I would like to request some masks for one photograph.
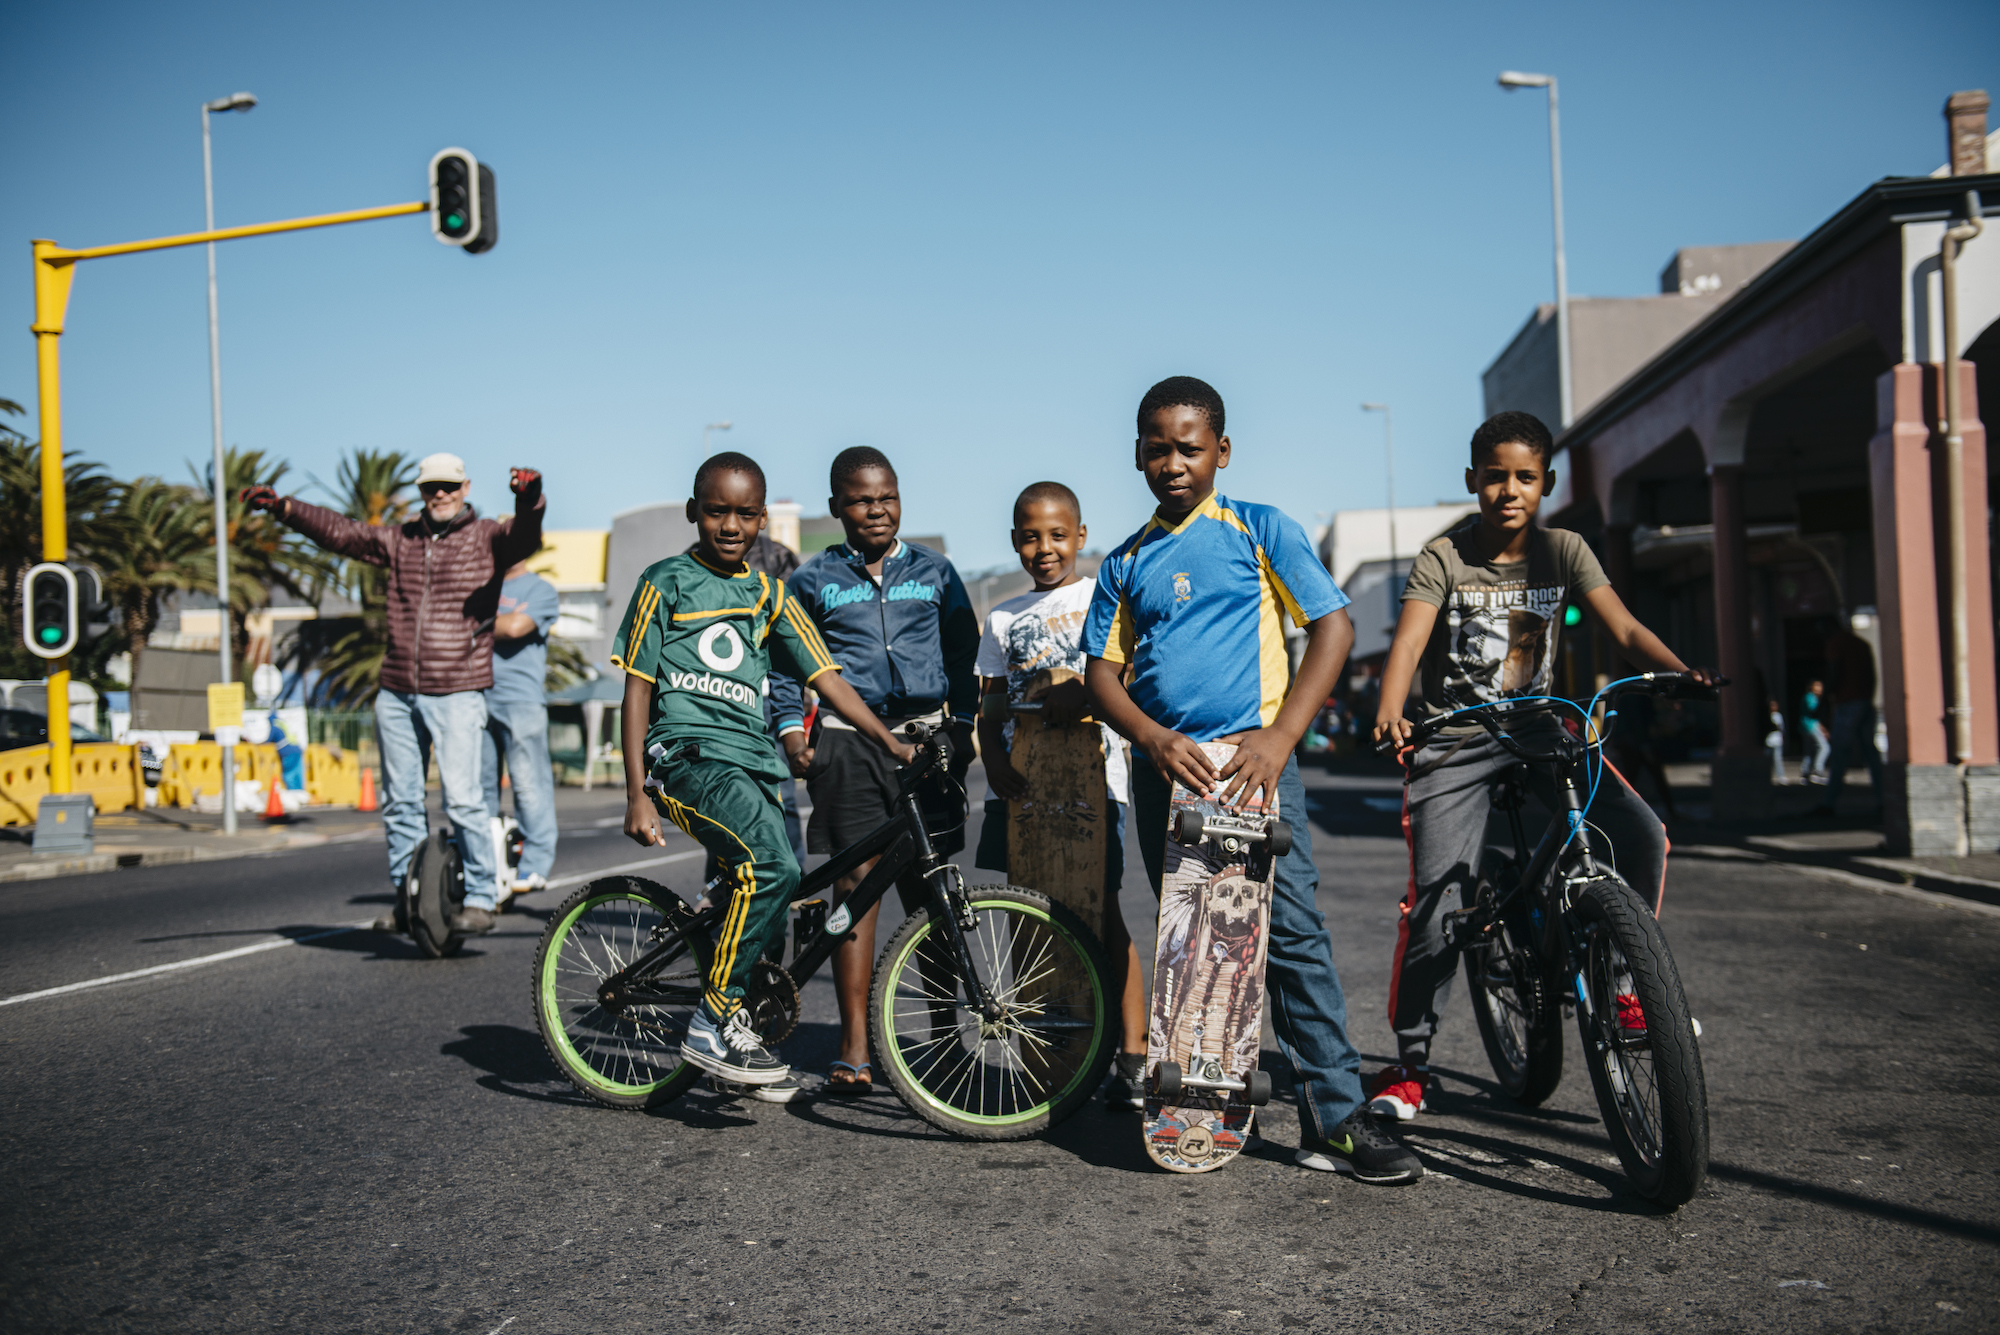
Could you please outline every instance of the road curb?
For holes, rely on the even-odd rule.
[[[383,837],[380,827],[330,835],[296,834],[279,843],[245,847],[192,847],[137,849],[117,852],[103,852],[77,857],[22,862],[0,868],[0,884],[97,874],[127,868],[226,860],[378,839]]]

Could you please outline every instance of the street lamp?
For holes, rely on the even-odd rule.
[[[214,242],[207,243],[207,286],[213,446],[213,480],[217,595],[221,681],[228,684],[232,679],[227,522],[227,483],[224,454],[219,349],[219,324]],[[212,112],[250,111],[258,100],[245,91],[202,104],[201,110],[206,218],[206,231],[215,231],[210,116]],[[233,745],[221,748],[223,834],[235,835],[237,827],[234,799],[235,760]]]
[[[1510,91],[1519,88],[1547,88],[1551,158],[1554,231],[1554,259],[1556,294],[1561,429],[1568,428],[1573,416],[1570,327],[1567,289],[1557,79],[1551,75],[1503,70],[1497,79],[1500,86]]]
[[[1386,403],[1369,403],[1361,404],[1361,409],[1366,412],[1380,412],[1384,415],[1385,431],[1385,464],[1390,555],[1390,576],[1393,581],[1396,577],[1397,547],[1393,477],[1393,432],[1391,408]]]
[[[708,455],[710,444],[710,433],[717,431],[728,431],[732,429],[734,422],[727,420],[706,424],[703,429],[703,448],[704,458]]]

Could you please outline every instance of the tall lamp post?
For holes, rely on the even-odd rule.
[[[1570,322],[1567,289],[1557,80],[1553,75],[1505,71],[1498,76],[1500,86],[1509,91],[1520,88],[1545,88],[1547,92],[1552,177],[1554,256],[1556,296],[1561,429],[1567,429],[1573,417]]]
[[[221,683],[233,680],[230,617],[227,514],[227,483],[223,437],[215,242],[207,243],[207,290],[213,448],[213,476],[216,570]],[[250,111],[258,100],[245,91],[202,104],[201,110],[206,218],[206,231],[215,231],[210,117],[213,112]],[[235,747],[225,744],[221,749],[223,834],[234,835],[237,831],[235,803]]]
[[[717,431],[728,431],[732,429],[733,421],[725,420],[704,425],[703,431],[703,448],[704,458],[708,455],[710,447],[710,433]]]
[[[1360,405],[1364,412],[1379,412],[1384,415],[1385,433],[1385,468],[1390,557],[1390,577],[1393,582],[1397,576],[1396,567],[1398,550],[1396,527],[1393,476],[1394,465],[1392,413],[1389,404],[1371,402]],[[1397,594],[1401,589],[1394,589]]]

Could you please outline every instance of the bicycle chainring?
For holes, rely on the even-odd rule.
[[[794,1030],[800,1013],[800,995],[788,972],[766,959],[760,958],[753,967],[744,1002],[754,1029],[765,1044],[774,1044],[781,1041]]]

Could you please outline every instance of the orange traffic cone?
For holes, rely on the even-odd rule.
[[[279,778],[274,774],[271,782],[263,815],[263,819],[268,822],[281,822],[288,819],[281,799]]]
[[[356,809],[362,813],[376,812],[378,808],[374,776],[372,767],[366,767],[362,772],[360,787],[360,794]]]

